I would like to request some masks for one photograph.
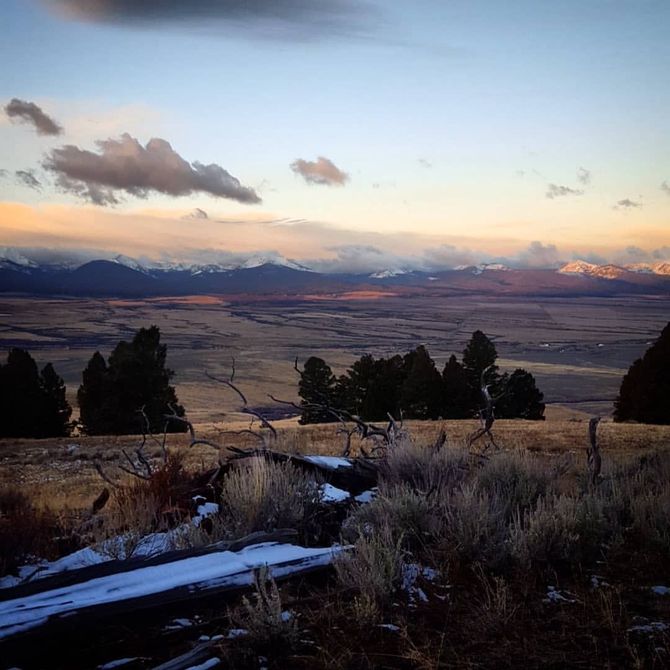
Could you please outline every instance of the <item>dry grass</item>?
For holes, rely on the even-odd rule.
[[[87,509],[100,492],[103,483],[92,466],[93,458],[100,458],[112,472],[121,447],[135,447],[139,439],[132,436],[112,437],[80,437],[40,440],[0,440],[0,487],[15,486],[37,492],[36,504],[47,504],[55,510]],[[552,458],[568,453],[575,454],[579,462],[587,443],[587,419],[532,422],[509,420],[496,422],[494,433],[497,441],[506,450],[526,451]],[[670,449],[670,426],[658,426],[602,422],[598,433],[606,463],[647,451]],[[342,437],[337,435],[335,425],[299,426],[295,419],[276,421],[279,436],[277,448],[291,453],[340,454],[343,447]],[[446,430],[451,448],[463,445],[467,437],[478,425],[473,421],[422,422],[409,420],[406,424],[410,432],[412,441],[418,444],[432,443],[443,426]],[[223,445],[244,446],[258,446],[255,439],[228,433],[247,426],[249,422],[233,421],[225,424],[204,424],[198,427],[198,434]],[[192,469],[214,466],[219,455],[214,449],[198,445],[185,453],[185,467]],[[188,443],[187,435],[170,435],[170,446],[185,449]],[[354,454],[359,445],[354,440]]]

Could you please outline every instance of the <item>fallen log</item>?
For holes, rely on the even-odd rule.
[[[215,594],[242,590],[253,584],[255,570],[267,565],[276,580],[326,568],[344,547],[312,548],[271,542],[248,546],[238,551],[217,548],[207,552],[200,551],[175,557],[172,551],[172,560],[158,562],[159,556],[132,569],[124,569],[63,586],[53,586],[55,582],[50,577],[45,589],[0,602],[0,641],[65,619],[74,622],[79,618],[103,617],[190,600]],[[15,595],[18,589],[36,586],[31,584],[11,589]],[[79,574],[89,575],[84,568]]]
[[[373,460],[358,458],[350,458],[320,455],[307,455],[289,454],[267,449],[253,449],[245,450],[232,448],[233,453],[221,469],[222,475],[242,460],[252,458],[264,458],[273,462],[280,463],[289,462],[306,472],[338,488],[349,492],[354,496],[378,486],[378,467]]]

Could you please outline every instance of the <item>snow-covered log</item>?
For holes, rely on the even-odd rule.
[[[324,548],[307,548],[290,544],[267,542],[246,547],[236,551],[220,548],[209,551],[171,552],[166,561],[164,556],[142,562],[136,567],[109,572],[110,566],[103,564],[92,568],[105,570],[105,574],[94,577],[86,568],[77,572],[80,578],[83,574],[88,578],[75,582],[70,581],[77,575],[68,575],[68,585],[55,585],[54,580],[63,576],[45,579],[38,583],[5,590],[2,595],[6,599],[0,602],[0,640],[27,632],[63,618],[94,617],[112,615],[194,599],[202,596],[243,589],[253,584],[255,570],[267,565],[276,580],[327,567],[343,548],[339,546]]]

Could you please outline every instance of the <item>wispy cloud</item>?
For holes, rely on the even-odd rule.
[[[589,185],[592,180],[592,175],[591,171],[583,167],[579,167],[577,173],[577,179],[581,184],[585,185]]]
[[[46,156],[43,166],[56,175],[56,185],[64,191],[72,193],[98,205],[113,205],[119,203],[119,193],[124,192],[144,199],[152,192],[178,196],[183,196],[198,192],[246,203],[260,203],[260,198],[253,189],[241,185],[240,181],[218,164],[189,163],[176,152],[166,140],[154,137],[145,146],[127,133],[116,139],[97,141],[98,153],[87,151],[73,145],[68,145],[54,149]]]
[[[22,184],[34,190],[41,190],[42,186],[41,182],[36,178],[34,170],[29,169],[27,170],[19,170],[15,171],[15,176],[18,181]]]
[[[320,155],[316,161],[308,161],[301,159],[295,160],[290,166],[291,170],[295,173],[303,177],[307,183],[312,184],[332,186],[342,186],[348,181],[349,177],[347,173],[341,170],[330,160]]]
[[[200,208],[196,208],[188,214],[182,217],[183,219],[188,220],[208,220],[209,218],[208,213],[204,210]]]
[[[616,209],[636,209],[642,207],[642,203],[637,202],[627,198],[618,201],[614,207]]]
[[[34,103],[16,98],[13,98],[4,108],[6,114],[12,120],[33,125],[38,135],[56,136],[62,134],[63,129],[56,121],[43,111],[41,107]]]
[[[261,37],[274,39],[313,40],[327,36],[357,35],[366,33],[374,24],[374,19],[378,17],[378,11],[366,2],[358,2],[351,0],[42,0],[47,7],[70,19],[102,23],[122,24],[127,26],[148,28],[169,27],[184,29],[202,28],[210,31],[217,29],[237,34],[241,31],[251,32]]]
[[[574,189],[564,185],[559,185],[552,183],[547,185],[547,190],[545,194],[546,198],[553,199],[558,197],[573,196],[580,196],[584,194],[584,190]]]
[[[660,186],[660,189],[666,193],[668,195],[670,195],[670,185],[667,181],[663,181]]]

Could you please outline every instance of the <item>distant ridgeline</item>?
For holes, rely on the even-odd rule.
[[[301,424],[336,421],[328,407],[345,410],[366,420],[385,420],[389,417],[413,419],[467,419],[477,416],[482,406],[481,376],[495,399],[495,413],[498,418],[544,419],[545,403],[532,375],[521,368],[510,374],[500,374],[496,365],[497,353],[493,342],[482,332],[477,330],[463,352],[462,363],[453,354],[440,374],[426,348],[422,345],[407,354],[377,359],[368,354],[363,356],[348,369],[345,374],[337,378],[325,361],[317,357],[311,357],[305,363],[299,386],[302,410]]]
[[[216,294],[282,294],[327,293],[371,289],[390,289],[394,291],[442,293],[459,292],[475,292],[481,294],[563,296],[609,296],[623,294],[670,294],[670,263],[662,263],[647,267],[596,266],[585,262],[571,263],[559,269],[514,269],[496,263],[429,271],[402,269],[391,269],[369,273],[323,273],[314,271],[288,259],[259,257],[235,266],[212,264],[207,265],[163,264],[145,266],[122,255],[113,260],[93,260],[81,265],[42,265],[14,253],[11,258],[0,257],[0,293],[18,293],[40,295],[52,295],[137,297]]]

